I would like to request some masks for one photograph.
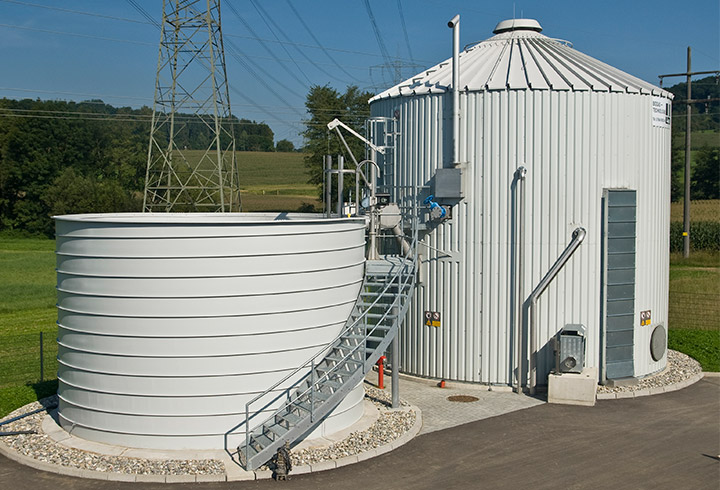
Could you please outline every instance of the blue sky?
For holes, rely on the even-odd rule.
[[[458,12],[461,16],[461,46],[488,38],[499,21],[517,16],[538,19],[545,35],[570,41],[576,49],[654,84],[658,84],[657,74],[685,72],[687,45],[693,48],[693,71],[720,69],[720,0],[695,0],[688,2],[657,0],[554,1],[368,0],[387,52],[407,67],[401,74],[406,78],[451,56],[451,32],[445,23]],[[312,84],[329,85],[343,92],[348,83],[375,92],[392,84],[382,67],[384,60],[363,0],[291,0],[298,17],[286,0],[255,0],[269,16],[261,16],[250,0],[223,0],[222,15],[224,36],[246,55],[245,61],[260,76],[258,81],[232,56],[226,55],[233,113],[241,117],[269,123],[277,139],[287,139],[300,144],[305,96]],[[133,106],[152,105],[158,49],[159,31],[126,0],[0,0],[0,97],[75,100],[99,98],[112,105]],[[157,22],[162,18],[162,0],[134,0]],[[302,24],[307,25],[325,50],[321,49]],[[682,82],[682,78],[666,79],[666,85]]]

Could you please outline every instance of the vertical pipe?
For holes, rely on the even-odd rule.
[[[459,149],[460,145],[459,136],[460,119],[459,98],[459,23],[460,17],[459,14],[450,19],[447,26],[453,29],[453,52],[452,75],[452,120],[453,162],[453,166],[459,165]]]
[[[685,258],[689,258],[690,242],[690,196],[691,150],[691,119],[692,105],[688,102],[687,104],[685,146],[685,162],[684,185],[683,237],[683,254]],[[691,91],[691,46],[687,47],[687,99],[689,102],[692,98]]]
[[[399,327],[396,335],[392,342],[392,370],[391,374],[392,390],[392,394],[391,398],[392,402],[391,407],[394,409],[400,407],[399,396],[399,360],[400,356],[399,349]]]
[[[326,217],[329,218],[331,217],[331,198],[332,176],[331,172],[332,168],[332,155],[326,155],[325,158],[325,190],[325,207]]]
[[[40,344],[40,382],[44,381],[44,354],[43,337],[43,333],[41,330],[39,338]]]
[[[343,171],[344,169],[344,158],[341,154],[338,157],[338,175],[337,179],[338,183],[337,198],[337,211],[338,217],[341,217],[343,213],[343,197],[344,175]]]
[[[517,195],[516,202],[517,238],[516,267],[515,269],[517,276],[515,287],[517,301],[516,310],[516,340],[515,351],[517,382],[517,393],[522,394],[523,373],[522,370],[523,361],[522,348],[523,325],[522,318],[523,304],[525,299],[523,292],[524,288],[524,222],[525,190],[524,183],[527,171],[525,167],[521,166],[515,171],[516,183],[516,191]]]

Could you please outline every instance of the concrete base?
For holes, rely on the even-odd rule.
[[[627,378],[613,379],[609,379],[605,382],[605,386],[614,387],[635,386],[639,384],[639,379],[634,377],[629,377]]]
[[[550,374],[548,380],[548,403],[590,406],[594,406],[596,401],[597,387],[597,368],[584,368],[581,374],[572,373],[554,374]]]

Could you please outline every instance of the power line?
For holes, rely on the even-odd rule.
[[[146,22],[133,19],[120,17],[97,13],[64,8],[40,4],[38,4],[16,0],[0,0],[5,3],[8,3],[37,8],[41,8],[49,10],[95,17],[142,24],[146,24]]]
[[[275,38],[279,41],[278,36],[275,31],[272,27],[268,22],[268,20],[272,20],[265,10],[254,1],[256,0],[250,0],[250,2],[258,13],[263,21]],[[298,70],[306,79],[308,83],[312,84],[312,82],[305,72],[301,69],[295,60],[293,58],[293,62]],[[282,49],[284,50],[288,57],[292,58],[289,52],[285,46],[281,44]],[[273,24],[282,34],[282,31],[273,20]]]
[[[284,37],[286,41],[290,41],[290,39],[282,29],[259,3],[254,0],[250,1],[263,19],[263,20],[276,38],[277,40],[278,37],[268,23],[268,21],[274,25],[277,30]],[[339,78],[325,70],[309,57],[297,46],[292,47],[306,60],[322,73],[331,78],[343,83],[348,83],[347,81]],[[291,56],[283,44],[281,45],[287,54]],[[291,57],[296,66],[299,68],[295,59]]]
[[[317,45],[335,65],[339,69],[351,78],[357,80],[357,78],[352,75],[343,68],[330,54],[328,48],[322,45],[317,38],[314,33],[303,20],[299,13],[290,0],[285,0],[288,6]]]
[[[110,38],[98,36],[84,34],[53,30],[6,24],[0,24],[0,27],[46,33],[93,39],[115,42],[127,43],[132,44],[150,46],[154,46],[155,44],[146,42],[124,39]]]
[[[134,0],[126,0],[133,8],[141,14],[144,18],[148,20],[148,22],[158,28],[161,28],[161,25],[141,6]]]
[[[306,83],[298,77],[295,73],[288,69],[285,65],[269,47],[264,41],[258,41],[261,45],[280,66],[294,79],[303,87],[307,87]],[[259,39],[256,32],[251,25],[230,2],[225,3],[245,27],[252,35]]]
[[[410,59],[413,64],[415,63],[412,52],[411,46],[410,44],[406,26],[401,0],[397,0],[397,5],[401,22],[402,28]]]
[[[390,58],[381,35],[373,13],[370,5],[369,0],[364,0],[365,7],[368,15],[378,44],[382,55],[385,62],[390,66]]]

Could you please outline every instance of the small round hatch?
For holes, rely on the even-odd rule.
[[[447,396],[447,400],[453,402],[467,403],[474,402],[480,400],[477,397],[469,395],[453,395],[448,397]]]
[[[651,336],[650,345],[650,350],[653,361],[659,361],[664,355],[666,350],[667,344],[667,339],[666,332],[663,325],[658,325],[654,330]]]

